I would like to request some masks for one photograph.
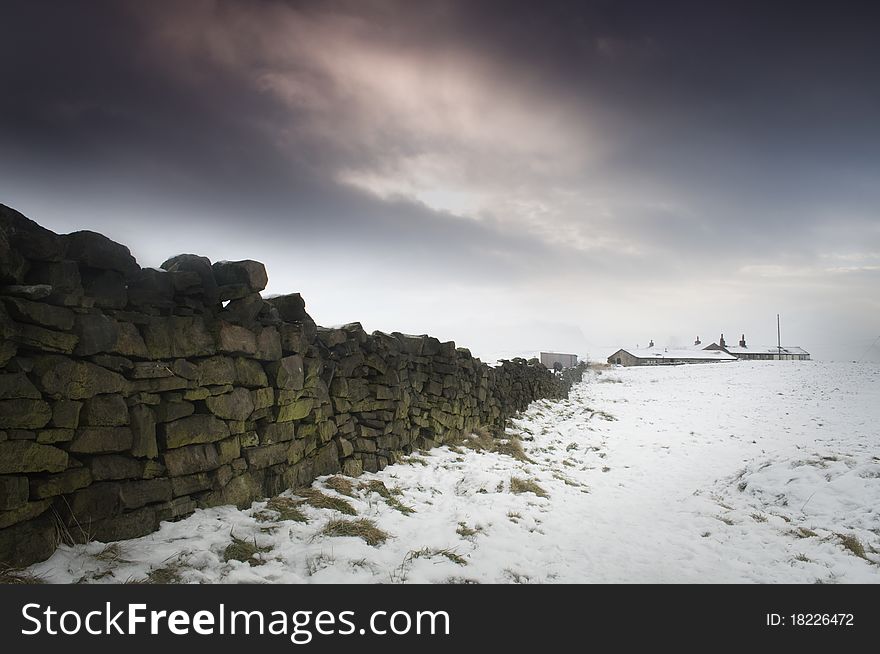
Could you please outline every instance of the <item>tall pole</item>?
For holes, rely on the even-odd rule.
[[[780,317],[777,313],[777,333],[778,351],[778,355],[781,360],[781,340],[780,321]]]

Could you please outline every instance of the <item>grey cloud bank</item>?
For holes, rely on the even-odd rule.
[[[746,333],[752,343],[775,340],[775,313],[783,313],[785,340],[806,347],[818,358],[856,359],[880,333],[880,132],[880,89],[871,4],[663,3],[371,2],[215,2],[112,3],[6,2],[0,12],[0,80],[10,101],[0,104],[0,200],[57,231],[93,228],[130,245],[143,265],[157,265],[169,255],[198,248],[211,258],[255,258],[267,262],[271,291],[302,291],[319,323],[362,320],[368,329],[400,329],[454,339],[488,356],[508,350],[571,349],[600,356],[602,347],[717,338],[719,332]]]

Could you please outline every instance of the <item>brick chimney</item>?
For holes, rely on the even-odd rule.
[[[746,348],[746,342],[744,334],[741,336],[741,340],[739,342],[739,346],[742,348]]]
[[[694,343],[695,346],[701,345],[701,341],[699,336],[697,336]]]
[[[654,343],[652,339],[651,339],[648,346],[649,348],[653,348],[654,347]]]
[[[719,342],[719,346],[722,348],[726,347],[726,345],[723,334],[722,332]]]

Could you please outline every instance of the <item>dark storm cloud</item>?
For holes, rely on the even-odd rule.
[[[218,248],[271,234],[266,251],[321,252],[356,269],[379,268],[422,284],[477,283],[495,287],[500,299],[515,296],[529,283],[639,298],[647,289],[678,282],[701,298],[717,279],[746,296],[774,284],[799,293],[846,293],[860,307],[880,264],[880,232],[876,208],[880,202],[880,85],[874,11],[869,3],[544,2],[440,0],[436,2],[346,1],[4,2],[0,17],[0,149],[1,198],[57,230],[99,228],[153,257],[184,224],[201,228]],[[362,293],[365,282],[339,273],[340,286]]]

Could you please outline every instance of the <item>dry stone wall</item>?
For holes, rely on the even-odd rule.
[[[0,564],[19,566],[49,557],[60,542],[109,541],[149,534],[163,521],[184,517],[200,507],[249,502],[339,471],[352,475],[381,469],[405,452],[429,447],[482,426],[502,427],[506,419],[536,399],[565,397],[580,371],[559,377],[536,362],[517,359],[492,368],[453,343],[425,336],[365,332],[357,322],[337,328],[317,327],[299,294],[264,299],[260,294],[268,282],[264,266],[256,261],[216,262],[189,253],[173,257],[157,269],[141,268],[126,247],[90,231],[59,236],[0,204]]]

